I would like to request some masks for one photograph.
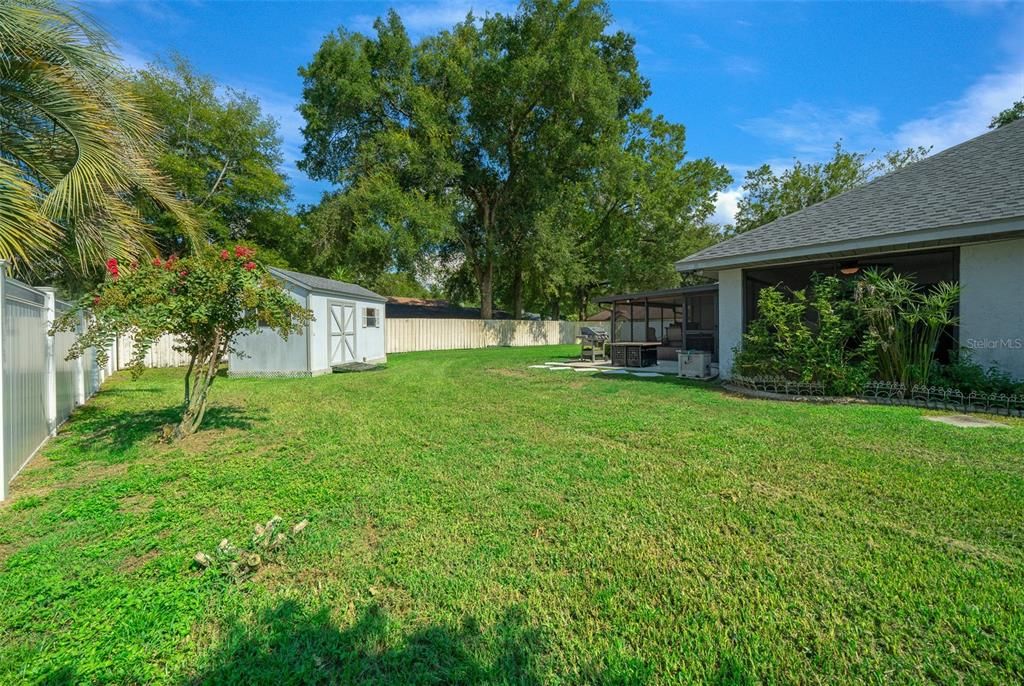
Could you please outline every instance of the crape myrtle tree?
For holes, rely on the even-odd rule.
[[[256,331],[260,325],[269,327],[286,338],[311,320],[311,313],[290,296],[275,278],[256,262],[252,248],[237,245],[233,251],[204,249],[184,258],[171,257],[123,266],[114,258],[108,259],[106,279],[54,323],[54,330],[74,331],[81,311],[87,314],[88,327],[69,350],[68,359],[79,357],[92,347],[96,350],[99,363],[104,365],[110,345],[118,335],[131,332],[136,340],[130,365],[135,376],[142,372],[145,354],[162,335],[169,334],[177,338],[179,348],[189,356],[189,367],[185,376],[183,413],[179,424],[166,432],[171,439],[178,439],[195,433],[203,421],[212,385],[224,356],[231,351],[239,335]]]
[[[409,232],[421,232],[413,243],[421,250],[448,255],[453,243],[478,290],[482,317],[491,318],[499,274],[519,315],[527,269],[539,248],[537,222],[540,213],[558,199],[564,185],[579,182],[594,171],[609,146],[620,146],[624,119],[641,108],[650,88],[638,72],[633,38],[622,32],[607,32],[612,20],[605,4],[591,0],[524,0],[515,14],[468,18],[453,28],[413,44],[395,11],[375,22],[375,38],[341,29],[324,39],[312,62],[299,71],[303,78],[304,158],[298,165],[312,177],[337,183],[346,208],[338,214],[352,231],[374,231],[386,245],[402,245]],[[413,210],[395,213],[398,206]]]

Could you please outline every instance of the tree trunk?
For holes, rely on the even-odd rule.
[[[188,395],[181,421],[174,430],[171,435],[172,440],[178,440],[194,434],[200,427],[206,412],[210,390],[218,372],[220,361],[223,356],[224,348],[218,335],[211,350],[196,356],[198,367],[194,371],[196,375],[191,381],[191,391]],[[189,388],[189,378],[194,372],[191,366],[186,379],[186,388]]]
[[[523,291],[524,287],[523,280],[523,276],[521,267],[516,267],[513,283],[513,301],[514,319],[522,319],[524,314],[523,309]]]
[[[481,302],[481,319],[493,319],[493,289],[494,267],[492,260],[480,269],[479,283]]]

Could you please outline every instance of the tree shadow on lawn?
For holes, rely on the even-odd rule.
[[[75,412],[67,439],[73,442],[81,461],[100,459],[106,461],[118,458],[138,444],[156,441],[165,425],[179,423],[183,409],[177,405],[155,409],[114,411],[108,408],[86,405]],[[239,406],[215,404],[209,407],[198,434],[228,429],[247,430],[266,416],[262,413],[251,411]]]
[[[466,618],[458,626],[434,625],[394,641],[395,626],[382,608],[375,604],[364,610],[352,626],[343,630],[335,626],[326,607],[312,614],[290,599],[261,614],[255,627],[236,622],[227,630],[225,639],[203,672],[183,682],[187,684],[328,684],[349,683],[372,684],[464,684],[493,683],[542,684],[536,664],[546,647],[539,630],[528,625],[524,612],[512,608],[486,632],[473,618]]]
[[[290,599],[262,613],[253,625],[236,620],[225,632],[221,646],[206,660],[207,668],[182,680],[182,686],[264,684],[279,686],[298,684],[514,684],[533,686],[547,682],[540,663],[549,651],[543,630],[531,625],[525,612],[519,607],[508,608],[496,623],[484,628],[473,617],[466,617],[457,625],[433,625],[398,638],[395,623],[377,603],[365,609],[353,625],[343,631],[335,625],[326,606],[312,613]],[[624,686],[648,684],[656,677],[642,658],[608,654],[596,663],[584,664],[576,678],[579,683]],[[727,651],[712,666],[707,683],[736,686],[758,683],[746,664]]]

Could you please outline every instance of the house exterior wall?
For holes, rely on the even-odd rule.
[[[718,318],[719,373],[721,378],[726,379],[731,377],[734,357],[733,349],[742,343],[744,302],[743,291],[743,269],[732,269],[718,272]]]
[[[308,355],[309,327],[305,327],[302,333],[290,335],[286,340],[273,330],[262,326],[257,332],[239,338],[236,343],[236,347],[243,354],[233,353],[229,356],[229,376],[303,376],[310,373]],[[282,283],[284,288],[300,305],[307,306],[307,292],[299,287],[289,283]]]
[[[1018,378],[1024,378],[1024,277],[1024,239],[1011,240],[961,246],[960,256],[960,277],[961,291],[960,314],[960,345],[969,351],[975,361],[985,367],[994,365]]]

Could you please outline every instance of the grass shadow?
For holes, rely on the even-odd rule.
[[[525,613],[513,607],[494,625],[484,630],[475,619],[467,617],[458,626],[434,625],[404,636],[396,636],[397,624],[376,604],[363,611],[351,627],[339,630],[326,607],[311,613],[290,599],[261,614],[253,627],[237,621],[226,631],[224,641],[210,659],[208,668],[182,681],[186,684],[324,684],[347,683],[374,684],[463,684],[490,683],[541,684],[535,664],[546,648],[539,631],[528,625]]]
[[[129,410],[114,412],[108,408],[87,405],[76,411],[67,440],[73,441],[83,460],[93,459],[97,456],[102,456],[108,461],[111,456],[119,456],[142,442],[154,440],[159,436],[163,426],[180,422],[183,408],[178,405],[142,410]],[[238,406],[214,404],[208,408],[199,432],[233,429],[247,430],[266,417],[263,413],[256,413]]]

